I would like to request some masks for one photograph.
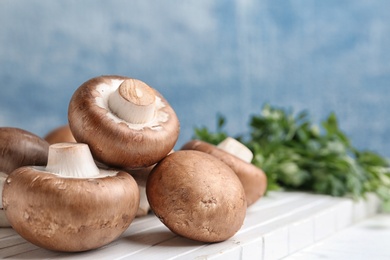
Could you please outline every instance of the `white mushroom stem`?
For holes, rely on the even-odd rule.
[[[9,221],[8,220],[5,215],[5,213],[3,209],[2,196],[4,186],[6,179],[8,176],[8,175],[2,172],[0,172],[0,227],[9,227],[10,225]]]
[[[233,138],[229,137],[228,137],[216,146],[218,147],[218,148],[236,156],[242,160],[246,162],[251,163],[251,162],[253,158],[253,154],[249,148],[248,148],[240,142]]]
[[[147,198],[146,191],[146,187],[144,186],[139,186],[140,197],[140,201],[139,208],[137,214],[137,216],[142,216],[147,215],[149,210],[150,210],[150,206]]]
[[[112,112],[122,119],[129,123],[138,124],[142,124],[150,121],[154,118],[156,109],[156,97],[153,89],[143,82],[135,79],[125,79],[121,84],[116,91],[111,94],[108,99],[108,106]]]
[[[2,199],[2,195],[5,182],[6,179],[8,175],[2,172],[0,172],[0,209],[3,209]]]
[[[98,177],[100,173],[98,168],[95,163],[87,144],[79,143],[57,143],[49,146],[48,161],[46,168],[46,171],[57,174],[63,177],[85,178]]]

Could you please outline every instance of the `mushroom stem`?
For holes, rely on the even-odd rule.
[[[3,204],[2,197],[4,187],[6,179],[8,176],[8,175],[0,171],[0,228],[3,227],[9,227],[10,225],[10,224],[5,214],[5,212],[3,208]]]
[[[0,210],[4,209],[3,208],[2,196],[4,187],[5,181],[8,175],[2,172],[0,172]]]
[[[91,177],[95,177],[99,176],[99,170],[95,163],[87,144],[79,143],[57,143],[49,146],[48,161],[46,168],[46,172],[47,171],[57,174],[63,177],[86,178]]]
[[[251,162],[253,158],[253,154],[249,148],[248,148],[240,142],[233,138],[229,137],[227,137],[227,138],[217,145],[217,147],[235,156],[248,163],[252,163]]]
[[[137,124],[142,124],[150,121],[155,117],[156,98],[153,89],[146,84],[141,81],[134,79],[125,79],[121,84],[116,91],[111,94],[108,99],[108,105],[112,112],[122,119],[130,123]]]
[[[146,193],[146,187],[144,186],[138,186],[140,194],[140,202],[139,207],[137,212],[137,216],[143,216],[147,215],[150,209],[150,207]]]

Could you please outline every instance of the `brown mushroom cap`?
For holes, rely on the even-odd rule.
[[[46,165],[48,156],[48,152],[49,144],[44,140],[38,136],[32,133],[22,129],[10,127],[0,127],[0,172],[3,172],[7,174],[18,168],[22,166],[37,165],[41,166]]]
[[[66,142],[76,142],[75,138],[74,138],[69,126],[70,125],[64,125],[59,127],[58,127],[49,132],[48,134],[44,136],[44,139],[50,144]]]
[[[119,88],[119,85],[126,80],[132,80],[136,84],[147,85],[137,80],[119,76],[101,76],[89,80],[80,86],[75,92],[70,101],[68,113],[69,124],[76,141],[88,144],[95,159],[107,165],[120,168],[139,168],[151,166],[166,156],[174,146],[178,138],[180,128],[178,119],[174,111],[166,100],[156,90],[151,89],[159,103],[158,111],[154,116],[155,120],[149,124],[130,124],[117,116],[108,109],[108,103],[105,99],[108,92],[112,92]]]
[[[159,219],[173,232],[184,237],[203,242],[217,242],[225,240],[233,236],[242,227],[246,212],[246,202],[243,187],[232,169],[221,161],[210,155],[197,151],[177,151],[167,156],[154,167],[147,180],[146,191],[151,208]]]
[[[75,178],[65,178],[43,171],[38,167],[23,167],[13,171],[8,177],[3,192],[3,204],[6,215],[14,229],[24,238],[34,244],[47,249],[59,251],[83,251],[97,248],[111,242],[126,230],[134,218],[138,208],[139,196],[137,185],[133,178],[126,172],[120,172],[115,176],[83,179]]]
[[[261,169],[250,163],[248,163],[233,155],[213,145],[203,141],[197,140],[192,140],[183,145],[182,150],[196,150],[207,153],[214,156],[222,161],[232,168],[237,175],[241,182],[244,188],[246,196],[248,206],[252,205],[255,202],[259,199],[265,194],[267,186],[267,178],[265,173]]]

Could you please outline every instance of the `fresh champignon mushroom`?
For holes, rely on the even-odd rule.
[[[138,185],[138,187],[140,191],[140,205],[136,217],[140,217],[144,216],[148,214],[150,210],[150,206],[147,198],[146,191],[146,183],[149,175],[153,168],[154,168],[156,164],[153,165],[145,168],[133,169],[126,169],[127,172],[132,175],[133,179],[134,178]],[[172,150],[169,154],[174,152],[174,150]]]
[[[187,238],[203,242],[217,242],[225,240],[233,236],[241,227],[245,218],[246,210],[245,194],[241,182],[231,168],[221,161],[214,157],[205,153],[197,151],[177,151],[167,156],[154,167],[149,176],[146,187],[146,192],[151,208],[158,218],[173,232]]]
[[[38,136],[32,133],[22,129],[10,127],[0,127],[0,227],[9,227],[10,224],[5,215],[2,204],[2,192],[5,180],[10,172],[20,167],[28,165],[46,165],[47,161],[49,144],[44,140]]]
[[[47,163],[49,144],[44,140],[38,136],[32,133],[22,129],[9,127],[0,127],[0,171],[7,174],[16,169],[22,166],[37,165],[41,166]]]
[[[155,165],[153,165],[148,167],[136,169],[122,169],[122,170],[127,172],[128,173],[133,177],[136,182],[138,186],[140,202],[139,203],[139,207],[136,214],[136,217],[140,217],[144,216],[148,214],[150,210],[150,206],[147,199],[146,192],[146,182],[149,174]],[[108,167],[108,166],[95,161],[95,162],[99,168],[107,170],[114,170],[114,168]]]
[[[174,111],[161,94],[140,80],[118,76],[102,76],[88,80],[77,89],[71,99],[68,112],[69,124],[76,141],[88,144],[95,159],[107,165],[120,168],[139,168],[151,166],[166,156],[174,146],[177,140],[180,128],[178,119]]]
[[[198,150],[212,155],[229,165],[237,175],[241,182],[245,190],[246,197],[248,206],[250,206],[265,194],[267,186],[267,179],[266,175],[262,170],[251,163],[252,158],[253,156],[250,150],[236,140],[229,137],[223,141],[220,145],[216,146],[200,140],[192,140],[182,146],[181,150]]]
[[[34,244],[50,250],[74,252],[88,250],[100,247],[113,241],[128,228],[135,216],[139,205],[139,191],[135,181],[127,172],[104,171],[97,168],[86,144],[76,143],[58,143],[50,146],[47,167],[31,167],[27,166],[17,169],[10,174],[6,180],[3,192],[3,204],[6,215],[14,229],[24,238]]]
[[[248,147],[247,147],[235,139],[230,137],[228,137],[216,146],[218,147],[218,148],[227,152],[235,156],[248,163],[252,163],[251,162],[253,158],[253,154]]]
[[[129,173],[130,173],[137,183],[140,191],[140,205],[136,217],[140,217],[144,216],[148,214],[150,210],[150,206],[147,198],[146,191],[146,183],[149,175],[152,170],[155,166],[155,164],[153,165],[145,168],[133,169],[129,169],[125,170]],[[174,152],[174,150],[172,150],[169,154]]]
[[[69,126],[70,125],[63,125],[54,129],[44,136],[44,139],[50,144],[68,142],[76,142],[75,138],[74,138]]]

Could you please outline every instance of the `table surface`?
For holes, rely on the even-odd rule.
[[[346,259],[361,260],[373,259],[376,260],[386,260],[390,259],[390,214],[379,214],[341,231],[332,236],[304,249],[285,258],[285,260],[318,260],[322,259],[342,260]]]
[[[297,192],[272,192],[248,208],[246,217],[242,228],[231,238],[223,242],[211,244],[197,242],[175,235],[164,226],[157,217],[152,214],[135,219],[128,229],[117,240],[99,249],[78,253],[67,253],[50,251],[38,247],[28,242],[21,237],[11,228],[0,228],[0,258],[29,259],[64,259],[68,258],[73,259],[187,259],[278,259],[287,257],[293,259],[309,259],[316,251],[306,251],[318,249],[321,253],[322,247],[316,248],[318,244],[346,231],[364,221],[376,216],[380,207],[380,201],[374,196],[368,196],[366,200],[355,201],[345,198],[341,198]]]

